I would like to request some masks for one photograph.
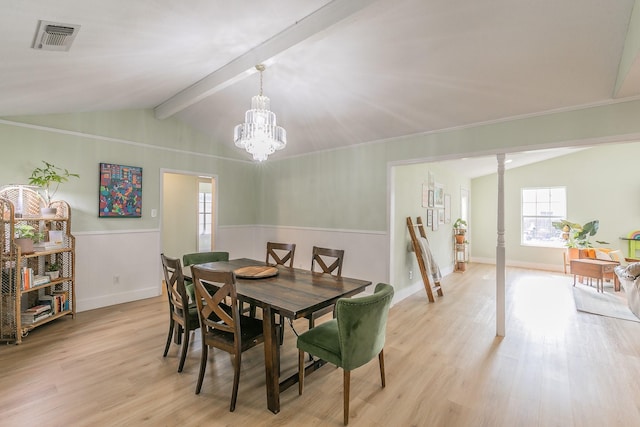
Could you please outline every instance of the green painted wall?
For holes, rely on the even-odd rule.
[[[40,164],[43,159],[81,175],[81,179],[74,179],[61,186],[57,197],[69,201],[73,209],[73,228],[75,232],[109,230],[158,229],[159,217],[151,218],[150,209],[160,209],[160,169],[187,171],[220,177],[219,206],[219,224],[230,225],[255,224],[257,219],[254,201],[258,194],[258,171],[252,162],[232,160],[216,157],[222,154],[227,155],[229,151],[173,119],[158,122],[149,111],[128,111],[122,112],[90,113],[13,118],[7,119],[13,123],[0,122],[0,183],[26,183],[32,169]],[[98,166],[101,161],[143,167],[143,217],[138,219],[97,219],[99,173]],[[15,126],[13,122],[27,123],[31,126]]]
[[[618,238],[640,228],[640,181],[637,175],[637,160],[640,156],[640,143],[606,144],[568,155],[511,170],[505,171],[505,229],[506,257],[508,261],[562,267],[562,249],[544,248],[520,245],[520,192],[523,187],[565,186],[567,190],[567,216],[570,221],[582,224],[595,219],[600,220],[600,227],[597,235],[591,238],[593,244],[597,240],[609,242],[606,247],[621,249],[626,253],[627,245]],[[473,257],[494,259],[497,237],[496,233],[497,197],[497,174],[472,180],[471,189],[472,196],[471,213],[472,228],[471,235]]]

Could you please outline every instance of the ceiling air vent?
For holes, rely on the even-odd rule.
[[[38,26],[32,47],[35,49],[55,51],[68,51],[80,28],[80,25],[68,24],[63,24],[40,20]]]

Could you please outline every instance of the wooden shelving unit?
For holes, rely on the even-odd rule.
[[[71,209],[66,201],[53,201],[49,207],[57,209],[54,217],[43,217],[40,212],[41,207],[47,207],[44,199],[32,188],[21,186],[5,186],[0,189],[0,267],[2,271],[0,298],[0,341],[21,343],[31,330],[61,317],[69,315],[75,318],[76,309],[75,298],[75,239],[71,232]],[[43,233],[46,241],[51,231],[57,231],[61,236],[61,243],[56,247],[25,254],[15,242],[15,228],[22,224],[32,225],[37,233]],[[50,311],[32,323],[23,319],[27,310],[37,305],[51,305]],[[43,284],[34,285],[36,278],[46,275],[47,266],[52,263],[60,265],[59,277]]]

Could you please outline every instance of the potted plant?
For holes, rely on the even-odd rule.
[[[47,271],[44,273],[49,276],[51,280],[58,279],[59,277],[60,269],[60,265],[55,262],[51,262],[47,267]]]
[[[39,242],[43,238],[43,234],[39,232],[36,232],[36,230],[33,226],[26,224],[19,224],[15,226],[15,242],[20,248],[22,254],[29,254],[34,252],[33,246],[34,242]]]
[[[582,225],[565,220],[552,222],[553,227],[561,231],[562,233],[562,238],[566,241],[565,246],[569,248],[589,248],[593,247],[589,239],[590,237],[595,235],[599,228],[599,220],[593,220]],[[600,241],[595,242],[599,244],[608,244],[608,242]]]
[[[35,168],[29,178],[29,184],[37,186],[43,190],[45,199],[47,206],[44,208],[42,213],[43,217],[48,217],[55,216],[56,212],[56,209],[50,207],[53,197],[58,190],[60,184],[69,180],[69,178],[74,177],[79,178],[79,174],[71,173],[67,170],[56,166],[43,160],[45,166]]]
[[[453,225],[454,234],[456,239],[456,243],[460,244],[465,243],[465,236],[466,232],[467,222],[461,218],[457,218]]]

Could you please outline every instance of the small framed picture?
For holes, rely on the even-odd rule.
[[[429,188],[427,184],[422,184],[422,207],[428,207],[429,205],[429,192],[430,192]]]
[[[428,227],[432,227],[433,223],[433,209],[427,209],[427,222],[426,226]]]
[[[434,205],[432,206],[439,208],[443,208],[444,206],[444,187],[442,184],[436,183],[434,189]]]
[[[428,207],[434,207],[434,190],[428,190]]]
[[[441,208],[437,210],[438,214],[438,223],[440,224],[444,224],[445,222],[445,210]]]
[[[432,210],[432,231],[437,231],[439,227],[439,224],[437,216],[437,210],[433,209]]]

